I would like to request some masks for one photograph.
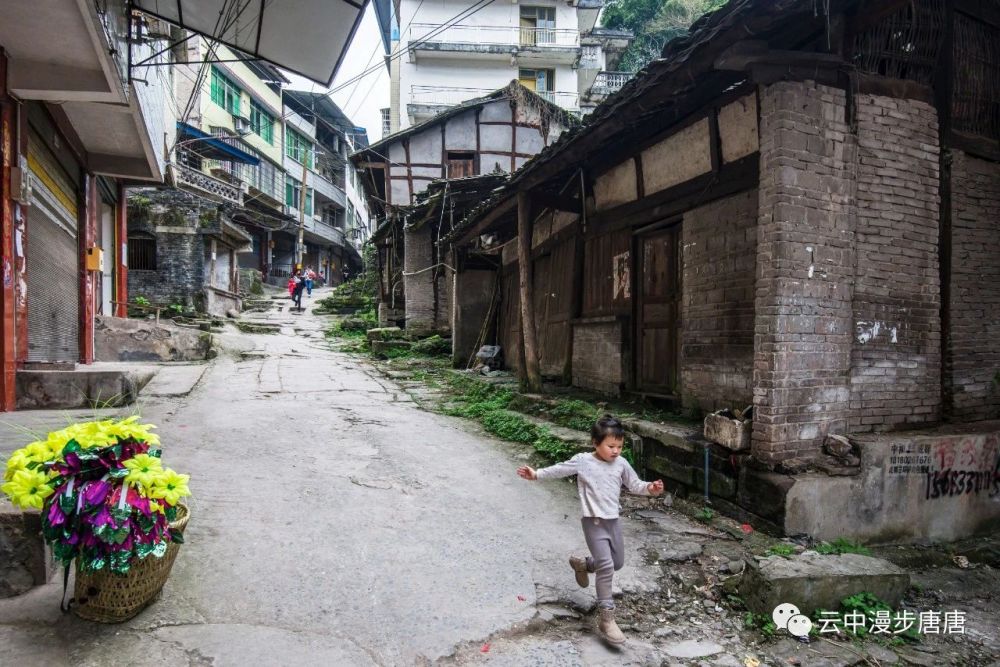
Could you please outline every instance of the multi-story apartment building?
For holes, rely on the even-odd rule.
[[[175,54],[179,62],[175,73],[177,135],[173,145],[171,171],[175,186],[226,205],[231,218],[249,237],[248,243],[227,249],[231,267],[259,269],[268,281],[281,284],[299,265],[313,268],[335,283],[340,281],[344,262],[357,262],[358,253],[345,238],[346,205],[344,168],[348,147],[342,138],[326,138],[331,133],[297,112],[298,106],[287,106],[283,97],[283,87],[289,83],[278,69],[266,63],[242,58],[240,54],[223,46],[210,47],[205,39],[192,39]],[[218,287],[234,291],[235,286],[223,279]],[[300,221],[306,229],[299,246]],[[306,190],[302,191],[303,170],[306,174]],[[209,254],[218,256],[218,247]]]
[[[573,0],[564,3],[553,0],[527,0],[510,3],[491,3],[473,11],[465,0],[440,0],[431,4],[417,0],[399,0],[377,14],[383,30],[391,35],[389,65],[391,90],[388,125],[391,133],[409,127],[465,100],[480,97],[515,80],[564,109],[577,114],[585,113],[618,87],[631,75],[611,71],[632,37],[627,33],[594,28],[604,0]]]
[[[337,284],[358,269],[360,262],[359,241],[367,227],[367,210],[357,192],[357,177],[355,168],[346,159],[358,144],[368,144],[364,130],[356,127],[328,96],[324,94],[286,90],[284,95],[286,135],[284,165],[286,172],[286,206],[289,213],[302,223],[305,246],[302,263],[320,273],[329,284]],[[302,192],[303,177],[307,189]]]

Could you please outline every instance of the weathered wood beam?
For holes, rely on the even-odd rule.
[[[514,211],[517,205],[517,198],[512,196],[507,199],[500,202],[473,226],[457,235],[451,242],[455,246],[461,245],[489,230],[494,224]]]
[[[588,218],[587,237],[615,230],[653,222],[681,213],[719,198],[757,187],[759,183],[759,153],[754,153],[741,159],[722,166],[718,173],[708,172],[698,177],[641,199],[599,212]]]
[[[734,71],[749,71],[752,66],[761,65],[794,66],[838,66],[844,64],[841,56],[836,54],[802,51],[778,50],[768,48],[765,42],[753,40],[735,43],[720,55],[714,62],[715,70]]]
[[[538,208],[547,208],[558,211],[570,212],[579,214],[582,210],[582,206],[579,200],[564,196],[540,192],[532,193],[532,199]]]
[[[531,257],[531,249],[533,226],[531,211],[532,205],[528,194],[522,190],[517,197],[518,225],[518,261],[522,348],[524,355],[525,387],[529,392],[536,393],[541,391],[542,386],[538,354],[533,295],[533,263]]]

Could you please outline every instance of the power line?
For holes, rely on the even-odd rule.
[[[402,57],[410,50],[426,43],[449,28],[454,26],[460,21],[469,18],[494,2],[496,0],[478,0],[475,4],[465,9],[427,33],[419,39],[408,44],[406,49],[401,49],[389,57],[387,62],[392,62]],[[332,95],[357,82],[376,71],[382,70],[381,64],[369,68],[348,80],[326,92],[323,96],[332,98]],[[289,114],[284,114],[282,120],[286,119]]]

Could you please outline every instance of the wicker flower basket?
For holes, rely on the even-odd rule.
[[[118,575],[107,571],[83,572],[76,570],[73,611],[79,618],[102,623],[119,623],[133,618],[156,598],[167,580],[180,547],[179,543],[171,542],[162,558],[151,557],[137,560],[126,575]],[[178,517],[169,526],[183,533],[190,516],[190,511],[184,504],[178,504]]]

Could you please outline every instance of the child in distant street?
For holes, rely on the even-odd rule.
[[[591,427],[591,440],[595,450],[591,453],[581,453],[562,463],[536,470],[528,466],[522,466],[517,471],[519,476],[528,480],[553,479],[576,475],[583,516],[582,521],[584,537],[591,554],[590,558],[572,557],[568,560],[580,587],[589,587],[589,573],[595,573],[599,613],[598,633],[611,644],[620,645],[625,642],[625,636],[615,622],[612,589],[613,575],[624,565],[624,543],[619,517],[621,488],[625,488],[632,494],[658,497],[663,491],[663,481],[647,482],[640,480],[631,466],[621,455],[624,442],[624,430],[620,421],[610,415],[605,415]]]
[[[310,268],[305,271],[305,285],[307,292],[307,296],[311,297],[312,290],[314,285],[314,281],[316,277],[316,273]]]

